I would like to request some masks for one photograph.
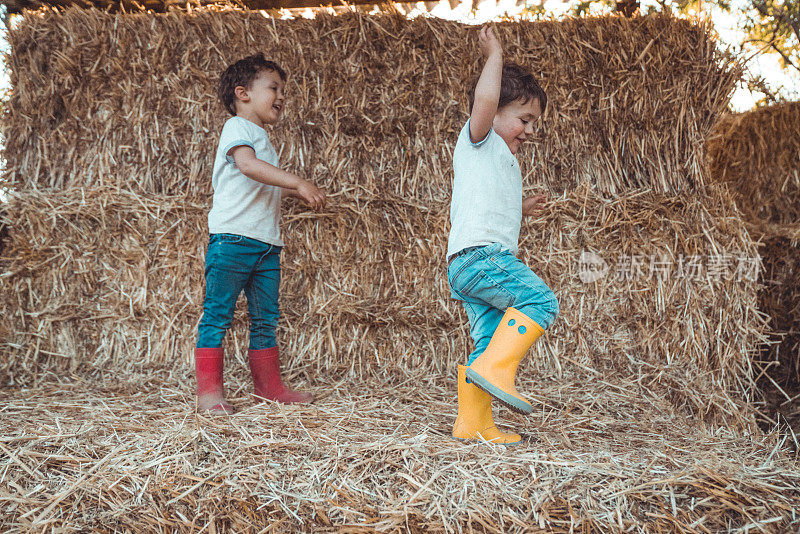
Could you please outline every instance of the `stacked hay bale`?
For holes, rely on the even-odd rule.
[[[284,121],[270,133],[286,166],[322,185],[330,196],[330,209],[314,215],[293,204],[287,207],[280,342],[295,367],[314,377],[391,381],[413,376],[438,380],[467,356],[470,344],[462,310],[448,299],[444,263],[453,143],[466,118],[465,89],[481,63],[474,42],[476,29],[451,22],[353,14],[282,22],[254,12],[201,10],[186,14],[116,16],[94,11],[30,13],[10,34],[13,94],[4,120],[6,185],[13,190],[6,220],[10,235],[0,263],[7,288],[0,297],[4,381],[29,382],[48,373],[187,371],[202,300],[202,268],[213,152],[225,114],[214,98],[217,76],[228,63],[258,50],[287,67],[289,102]],[[524,223],[522,248],[526,261],[554,288],[561,302],[562,317],[534,351],[533,368],[542,375],[581,374],[637,380],[694,413],[738,414],[751,385],[750,354],[764,336],[755,296],[756,251],[728,197],[704,186],[703,140],[724,108],[739,72],[730,59],[718,52],[706,28],[665,16],[503,24],[498,26],[510,58],[534,66],[553,102],[533,143],[520,153],[527,189],[548,192],[552,199],[541,215]],[[239,356],[246,345],[242,306],[226,346]],[[582,252],[600,266],[600,277],[581,277]]]
[[[765,235],[783,235],[789,238],[800,238],[797,228],[800,217],[800,102],[787,102],[744,113],[725,115],[714,128],[713,134],[707,142],[707,153],[710,176],[714,182],[727,184],[739,208],[746,216],[746,221],[759,233]]]
[[[288,87],[291,104],[281,125],[272,135],[284,146],[283,160],[320,180],[346,179],[365,166],[400,195],[439,200],[446,198],[451,145],[465,119],[467,86],[481,63],[472,30],[456,23],[422,18],[410,22],[398,16],[319,16],[313,20],[278,21],[256,12],[199,11],[188,14],[111,16],[94,11],[32,14],[9,35],[12,96],[4,126],[8,164],[6,176],[12,187],[54,188],[107,185],[149,194],[208,194],[212,145],[227,115],[214,97],[217,77],[227,64],[256,49],[282,62],[292,74]],[[663,16],[636,18],[592,18],[540,23],[512,23],[501,25],[508,57],[531,66],[547,87],[553,105],[534,144],[537,159],[529,168],[536,184],[560,191],[588,181],[604,192],[615,193],[636,188],[673,192],[704,184],[703,141],[718,114],[724,109],[739,72],[732,59],[720,53],[705,27]],[[534,148],[528,147],[521,159],[530,160]],[[416,183],[423,171],[427,180]]]
[[[765,387],[780,391],[778,404],[786,405],[785,400],[800,391],[800,102],[788,102],[740,114],[725,116],[715,128],[715,134],[708,141],[708,159],[711,178],[728,186],[754,237],[760,241],[760,251],[764,264],[763,286],[759,291],[759,308],[768,314],[773,335],[770,343],[763,347],[762,363]],[[800,421],[798,413],[792,418]]]

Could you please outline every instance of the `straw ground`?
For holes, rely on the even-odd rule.
[[[512,450],[490,444],[464,445],[450,440],[454,393],[445,377],[420,374],[389,382],[327,381],[318,376],[310,385],[297,376],[294,381],[324,396],[310,408],[252,403],[243,372],[234,372],[232,401],[245,409],[235,416],[209,419],[191,414],[192,397],[184,382],[155,376],[137,381],[77,378],[34,388],[6,390],[2,416],[7,429],[0,440],[1,464],[0,524],[4,531],[84,530],[153,532],[160,531],[302,531],[595,532],[786,532],[797,528],[800,509],[800,477],[795,464],[783,457],[774,435],[747,435],[691,420],[635,381],[620,381],[618,377],[583,373],[527,378],[522,385],[537,408],[528,419],[500,410],[497,419],[520,430],[525,442]]]

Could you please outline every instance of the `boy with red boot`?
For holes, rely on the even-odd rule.
[[[322,191],[309,182],[280,168],[277,154],[264,128],[277,124],[283,111],[286,74],[278,65],[259,54],[243,59],[229,66],[221,76],[217,95],[232,116],[223,126],[212,173],[213,203],[208,218],[210,236],[205,265],[206,290],[195,355],[197,382],[197,410],[215,413],[233,413],[233,408],[224,398],[222,341],[231,324],[236,302],[241,292],[245,291],[250,317],[249,360],[256,397],[286,403],[307,403],[313,400],[312,395],[288,389],[282,382],[275,333],[279,315],[278,296],[280,277],[280,254],[283,243],[279,231],[280,204],[283,194],[299,197],[315,210],[324,207],[326,199]]]
[[[470,117],[459,134],[453,157],[454,181],[450,215],[451,227],[448,243],[448,278],[453,298],[462,301],[470,321],[470,333],[476,345],[465,366],[458,366],[458,413],[452,435],[459,440],[482,440],[509,445],[519,444],[520,435],[500,432],[493,421],[491,402],[495,398],[516,412],[531,413],[532,405],[515,389],[515,378],[518,365],[530,347],[554,321],[559,311],[558,301],[550,288],[516,257],[522,216],[535,214],[543,195],[523,198],[521,172],[515,155],[546,107],[547,96],[527,69],[513,64],[503,65],[503,48],[490,27],[480,31],[479,44],[486,61],[480,76],[469,95]]]

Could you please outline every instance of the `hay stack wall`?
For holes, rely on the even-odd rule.
[[[202,300],[202,269],[213,152],[225,114],[214,98],[216,78],[227,63],[259,49],[288,68],[290,101],[282,126],[270,132],[286,167],[303,174],[328,189],[330,208],[314,215],[288,203],[283,221],[288,244],[283,259],[281,343],[295,369],[318,381],[330,376],[388,380],[451,375],[470,350],[465,314],[448,297],[444,269],[453,143],[466,118],[465,94],[468,80],[479,71],[474,29],[445,21],[357,15],[286,21],[240,11],[114,16],[93,11],[31,14],[10,33],[13,94],[5,119],[7,182],[15,191],[6,217],[10,235],[3,256],[2,337],[6,380],[28,382],[46,374],[79,371],[151,372],[158,368],[187,372]],[[752,278],[729,275],[694,278],[678,271],[683,260],[722,252],[737,258],[753,258],[756,251],[727,197],[704,189],[702,140],[726,104],[738,72],[716,49],[705,28],[665,17],[588,19],[499,25],[509,56],[539,70],[553,104],[534,142],[520,154],[528,190],[548,192],[553,200],[539,217],[524,222],[521,245],[527,262],[557,291],[563,309],[559,322],[534,349],[534,370],[541,374],[633,377],[697,413],[739,411],[728,391],[746,394],[751,383],[750,353],[763,336]],[[606,261],[607,275],[592,283],[582,281],[577,270],[581,251],[593,251]],[[227,347],[241,361],[247,337],[241,305]],[[653,259],[671,269],[650,272]]]
[[[759,292],[759,307],[770,316],[770,326],[774,334],[770,344],[764,347],[764,361],[769,365],[768,374],[788,391],[796,391],[800,386],[800,102],[788,102],[743,113],[724,116],[714,128],[714,135],[708,140],[707,153],[711,180],[728,186],[754,237],[761,241],[760,253],[764,262],[763,286]]]
[[[113,16],[94,11],[31,15],[9,35],[12,94],[5,123],[7,176],[13,187],[38,188],[108,185],[149,194],[208,194],[214,144],[226,114],[215,99],[215,85],[221,71],[231,62],[258,49],[281,63],[292,74],[287,88],[290,100],[282,126],[273,133],[287,165],[331,186],[352,181],[354,176],[381,183],[386,190],[406,198],[439,200],[446,197],[452,146],[466,115],[466,89],[481,65],[474,31],[456,23],[422,18],[408,22],[401,17],[321,16],[313,20],[278,21],[253,12]],[[717,116],[725,107],[739,72],[728,57],[721,55],[704,27],[666,17],[612,18],[501,25],[508,58],[530,65],[545,85],[553,105],[534,143],[520,155],[529,162],[535,146],[535,161],[528,169],[536,183],[559,191],[589,181],[602,191],[615,192],[632,187],[671,192],[703,183],[703,142]]]

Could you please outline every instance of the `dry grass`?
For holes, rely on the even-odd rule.
[[[510,449],[487,444],[467,445],[452,442],[449,435],[454,415],[454,386],[440,387],[441,377],[420,377],[393,385],[312,378],[312,389],[327,396],[311,407],[283,407],[273,404],[252,405],[245,380],[229,379],[234,401],[244,410],[230,418],[207,419],[188,413],[192,400],[187,383],[159,379],[130,383],[111,378],[7,391],[1,416],[8,429],[0,439],[0,528],[7,532],[63,530],[162,532],[308,531],[581,532],[789,532],[800,524],[800,478],[796,465],[785,458],[775,437],[742,434],[693,422],[635,382],[584,374],[572,377],[541,376],[524,382],[537,408],[528,419],[502,410],[497,419],[523,433],[524,444]]]
[[[713,134],[707,142],[709,173],[713,181],[728,184],[740,210],[745,214],[747,220],[764,234],[777,237],[800,239],[800,231],[797,227],[800,216],[800,102],[789,102],[748,112],[724,116],[714,128]]]

